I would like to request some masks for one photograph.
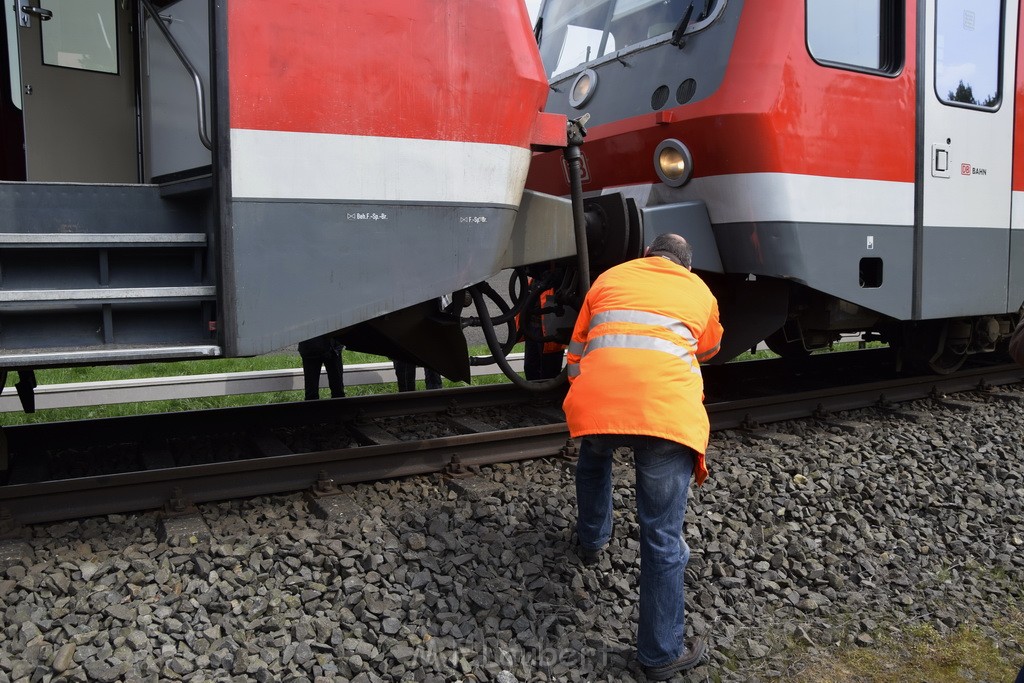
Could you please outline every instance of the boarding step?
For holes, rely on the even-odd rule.
[[[108,345],[85,348],[53,347],[45,349],[0,349],[0,368],[15,370],[22,367],[28,368],[75,365],[127,364],[141,362],[160,362],[223,357],[223,348],[213,344],[155,345]]]
[[[212,286],[180,286],[176,287],[87,288],[79,289],[50,289],[16,290],[0,289],[0,303],[7,304],[103,304],[133,302],[131,303],[178,302],[193,300],[215,299],[216,295],[216,288]]]
[[[81,248],[180,247],[203,248],[207,246],[207,237],[205,233],[166,233],[137,232],[133,233],[0,233],[0,248]]]
[[[152,184],[108,184],[0,182],[0,233],[29,234],[139,234],[142,225],[146,234],[176,234],[208,232],[213,212],[210,194],[186,191],[172,202],[163,194],[173,192],[173,188]]]

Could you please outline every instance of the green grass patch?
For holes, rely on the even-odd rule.
[[[909,626],[893,634],[879,637],[877,646],[868,648],[854,646],[817,655],[803,666],[799,674],[784,679],[796,683],[890,683],[894,681],[929,683],[972,683],[983,681],[1012,683],[1024,661],[1024,612],[1014,609],[992,626],[998,638],[989,638],[978,625],[968,624],[943,634],[928,624]],[[999,647],[1000,642],[1016,645],[1009,647]]]
[[[237,372],[253,372],[302,368],[299,354],[280,353],[248,358],[211,359],[161,363],[59,368],[36,371],[38,385],[109,381]],[[236,407],[298,401],[304,399],[302,390],[206,397],[42,410],[29,414],[18,412],[0,413],[0,426],[91,419]],[[346,386],[346,396],[359,396],[397,392],[397,383]],[[391,362],[387,357],[344,350],[343,361],[346,366]],[[473,377],[474,386],[508,381],[503,375]],[[13,371],[8,378],[8,393],[14,393],[13,385],[19,380]],[[485,347],[472,347],[471,355],[480,356],[489,354]],[[443,379],[444,387],[466,386],[464,384]],[[522,353],[522,345],[517,345],[512,351]],[[423,390],[425,382],[418,380],[417,387]],[[326,389],[320,395],[327,396]]]
[[[40,370],[36,374],[39,385],[110,381],[237,372],[253,372],[301,368],[301,360],[297,353],[276,353],[257,357],[193,360],[176,362],[59,368]],[[0,413],[0,425],[10,425],[101,418],[267,404],[302,400],[302,391],[290,391],[202,398],[42,410],[30,415],[18,412]],[[394,382],[378,385],[355,385],[346,387],[346,396],[396,392],[398,387]],[[346,366],[390,362],[387,357],[344,350],[343,361]],[[731,363],[777,357],[770,350],[743,353]],[[508,381],[502,374],[473,377],[474,386]],[[490,355],[484,345],[470,348],[470,353],[475,356]],[[858,343],[835,344],[836,351],[857,349]],[[8,378],[8,392],[12,393],[18,377],[13,371]],[[460,386],[464,384],[444,379],[444,387]],[[523,344],[513,347],[513,353],[523,353]],[[417,388],[425,388],[421,379]]]

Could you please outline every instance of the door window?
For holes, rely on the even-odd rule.
[[[50,20],[41,22],[43,57],[43,64],[113,74],[118,74],[117,43],[116,0],[44,0],[40,5],[54,14]]]
[[[1001,98],[1000,87],[1000,56],[1002,28],[1002,0],[938,0],[936,7],[935,90],[939,99],[946,104],[994,110],[998,107]]]

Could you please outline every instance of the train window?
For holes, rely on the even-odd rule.
[[[903,58],[903,0],[849,0],[840,4],[830,0],[806,0],[806,37],[808,50],[815,61],[825,65],[884,74],[895,74],[901,69]]]
[[[667,40],[680,23],[688,8],[693,5],[687,32],[692,33],[711,23],[721,12],[724,2],[720,0],[547,0],[542,9],[537,25],[542,59],[549,77],[564,73],[582,64],[586,64],[631,46]]]
[[[43,0],[39,6],[52,12],[52,18],[41,23],[41,29],[44,64],[114,74],[118,74],[116,0]]]
[[[939,0],[936,4],[935,90],[939,100],[951,105],[993,109],[998,107],[1001,98],[1000,85],[1000,61],[1002,26],[1002,0]]]

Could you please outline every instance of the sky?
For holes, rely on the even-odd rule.
[[[530,16],[531,24],[535,24],[541,0],[525,0],[525,3]]]

